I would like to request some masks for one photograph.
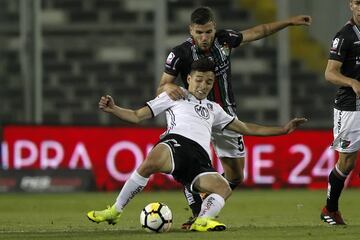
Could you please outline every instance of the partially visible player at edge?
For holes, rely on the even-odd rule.
[[[164,91],[174,100],[183,98],[184,94],[180,87],[173,83],[179,73],[185,87],[187,87],[187,75],[189,74],[191,63],[195,60],[205,57],[209,57],[215,62],[216,66],[215,72],[216,76],[214,87],[210,93],[208,99],[217,103],[231,116],[236,116],[236,105],[232,88],[230,55],[233,49],[243,44],[257,40],[268,36],[289,26],[296,26],[303,25],[307,26],[311,24],[311,17],[306,15],[301,15],[292,17],[286,20],[259,25],[239,32],[231,30],[216,30],[216,24],[212,10],[208,7],[199,7],[192,12],[191,16],[189,29],[191,37],[181,44],[173,48],[166,60],[165,66],[165,70],[161,78],[157,93],[158,94]],[[244,143],[242,135],[229,130],[221,131],[214,130],[212,137],[212,141],[218,157],[220,158],[224,171],[224,177],[228,180],[232,190],[243,181],[243,177],[245,149]],[[192,210],[194,217],[189,219],[189,221],[183,224],[183,228],[188,228],[199,212],[202,201],[199,195],[193,194],[185,187],[184,192],[187,199],[188,203]]]
[[[303,118],[295,118],[282,127],[269,127],[243,122],[228,114],[217,104],[205,99],[212,88],[215,78],[214,69],[215,65],[210,59],[204,58],[192,63],[192,70],[188,76],[188,90],[182,89],[187,97],[177,101],[171,100],[166,92],[161,93],[158,97],[148,102],[146,106],[136,111],[118,107],[110,96],[100,97],[99,108],[106,112],[112,113],[120,119],[134,123],[156,116],[160,113],[166,111],[167,123],[167,131],[161,136],[161,140],[155,145],[146,158],[126,182],[120,192],[113,206],[101,211],[91,211],[86,215],[90,220],[97,223],[106,221],[111,224],[117,223],[124,208],[136,194],[143,190],[152,174],[159,172],[172,174],[175,179],[193,191],[200,191],[209,194],[204,200],[199,215],[189,229],[196,231],[222,231],[227,227],[214,219],[223,207],[226,200],[232,192],[228,182],[212,167],[210,157],[211,128],[229,129],[243,134],[263,136],[288,134],[307,120]]]
[[[352,17],[340,31],[334,37],[331,45],[329,58],[325,73],[326,80],[333,84],[338,85],[339,87],[334,104],[334,125],[333,132],[334,140],[331,147],[339,153],[339,157],[335,166],[329,175],[326,206],[321,211],[320,218],[325,222],[331,225],[346,225],[339,211],[338,202],[346,179],[349,175],[351,171],[355,168],[358,156],[358,152],[360,147],[360,66],[358,63],[360,56],[359,46],[360,40],[360,0],[349,0],[350,8],[352,12]]]

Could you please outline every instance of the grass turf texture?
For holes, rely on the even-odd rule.
[[[0,194],[0,239],[123,239],[225,239],[314,239],[319,240],[324,239],[360,239],[360,208],[359,204],[360,194],[359,189],[348,189],[342,194],[341,209],[348,226],[329,226],[319,220],[320,211],[324,203],[325,191],[295,190],[239,190],[234,192],[220,215],[219,220],[227,225],[228,229],[223,232],[212,232],[204,233],[188,232],[180,229],[180,224],[190,216],[190,211],[186,207],[185,200],[182,193],[178,191],[147,192],[137,195],[127,207],[122,215],[120,223],[112,227],[105,223],[97,224],[90,222],[86,217],[86,212],[94,209],[98,210],[103,209],[115,200],[117,193],[81,193],[59,194]],[[167,233],[155,234],[145,232],[139,225],[139,215],[141,210],[147,203],[158,201],[168,204],[172,211],[174,216],[172,229]]]

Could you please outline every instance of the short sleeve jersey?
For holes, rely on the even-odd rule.
[[[359,28],[352,19],[334,36],[330,49],[329,59],[338,61],[342,63],[342,66],[340,70],[343,75],[355,79],[360,80],[360,32]],[[348,111],[360,111],[360,100],[355,93],[351,87],[340,86],[335,98],[334,107],[339,110]]]
[[[204,51],[196,46],[192,38],[188,38],[185,42],[173,48],[166,60],[165,67],[165,72],[176,77],[179,73],[185,88],[187,88],[188,85],[186,80],[187,76],[190,72],[192,62],[204,57],[209,57],[215,62],[216,66],[215,71],[216,79],[214,83],[214,86],[209,95],[208,99],[217,103],[230,115],[235,116],[236,114],[236,105],[233,93],[231,79],[231,69],[230,56],[232,49],[239,46],[243,39],[242,34],[231,30],[220,30],[216,32],[213,45],[208,51]]]
[[[185,99],[174,101],[164,92],[159,95],[154,99],[146,103],[155,117],[162,112],[166,111],[167,129],[164,134],[168,134],[172,133],[181,135],[196,142],[203,147],[210,157],[210,144],[212,127],[223,129],[235,119],[228,114],[216,103],[206,99],[202,100],[197,99],[187,91],[183,89],[187,93],[187,98]]]

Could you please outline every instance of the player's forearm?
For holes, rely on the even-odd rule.
[[[252,123],[245,123],[235,119],[234,121],[229,124],[226,128],[234,131],[244,135],[261,136],[268,136],[281,135],[287,133],[287,130],[283,127],[269,127]]]
[[[325,79],[329,82],[335,85],[339,86],[352,87],[352,84],[356,81],[355,79],[344,76],[344,75],[337,71],[326,71],[325,74]]]
[[[267,36],[277,32],[291,25],[291,22],[288,20],[284,20],[282,21],[274,22],[266,24],[264,24],[264,36]]]
[[[291,22],[287,20],[283,20],[285,21],[270,22],[272,23],[262,24],[257,26],[243,32],[242,31],[243,36],[243,40],[244,42],[248,42],[264,38],[277,32],[291,25]]]
[[[116,116],[122,120],[132,123],[139,123],[142,119],[138,116],[137,111],[129,109],[118,107],[120,106],[115,106],[112,112],[111,113]]]
[[[283,127],[271,126],[267,126],[259,125],[251,123],[245,123],[246,127],[246,133],[244,133],[244,135],[261,136],[273,136],[285,134],[287,133],[286,129]]]

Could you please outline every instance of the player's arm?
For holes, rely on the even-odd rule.
[[[152,113],[150,107],[146,106],[137,110],[133,110],[124,108],[122,108],[116,105],[113,99],[110,95],[105,95],[107,96],[102,96],[99,101],[99,109],[103,110],[104,112],[111,113],[121,119],[128,122],[134,123],[138,123],[144,120],[148,119],[152,117]]]
[[[243,39],[242,43],[245,43],[257,40],[266,37],[283,29],[289,26],[298,26],[303,25],[308,26],[310,25],[312,20],[310,16],[306,15],[298,15],[285,20],[272,22],[264,24],[259,25],[252,28],[241,31],[242,35],[243,35]]]
[[[358,80],[344,76],[341,72],[342,62],[334,60],[328,60],[327,66],[325,72],[325,79],[329,82],[335,85],[349,87],[351,87],[358,97],[359,95],[360,97],[360,83]]]
[[[226,126],[226,129],[235,131],[244,135],[263,136],[270,136],[281,135],[289,133],[293,131],[301,125],[307,121],[307,119],[303,118],[295,118],[291,120],[288,123],[283,126],[279,127],[275,126],[265,126],[252,123],[246,123],[239,120],[238,119],[234,119],[231,123]]]
[[[185,97],[184,93],[179,86],[173,83],[176,77],[167,73],[164,72],[160,80],[159,86],[157,90],[157,95],[165,91],[169,96],[172,100],[177,100],[182,98]]]

